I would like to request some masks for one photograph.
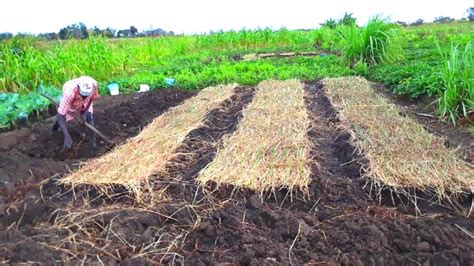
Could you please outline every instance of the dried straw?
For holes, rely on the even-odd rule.
[[[325,89],[331,102],[338,110],[343,128],[347,130],[352,136],[352,142],[359,150],[363,152],[368,161],[367,174],[378,188],[388,186],[398,192],[406,192],[408,188],[416,188],[426,192],[434,192],[437,199],[449,199],[463,193],[472,193],[474,189],[474,169],[472,165],[458,158],[457,149],[445,148],[444,139],[429,133],[419,124],[410,118],[402,116],[399,109],[382,97],[376,94],[365,79],[354,77],[347,78],[329,79],[324,79]]]
[[[212,181],[218,184],[230,184],[255,190],[261,193],[283,187],[291,189],[298,187],[303,189],[307,188],[310,180],[309,157],[310,143],[306,136],[310,123],[307,111],[304,102],[304,87],[299,81],[292,80],[288,81],[265,81],[260,84],[252,101],[243,112],[243,118],[234,134],[224,137],[222,146],[213,162],[200,173],[198,180],[202,185]]]
[[[209,111],[218,107],[231,96],[236,84],[223,86],[211,87],[204,89],[196,96],[187,100],[182,104],[174,107],[151,122],[140,134],[103,156],[84,163],[80,168],[61,180],[60,182],[75,185],[81,184],[98,185],[122,185],[137,193],[142,185],[151,175],[159,173],[165,170],[165,166],[185,137],[190,131],[202,125],[202,120]]]

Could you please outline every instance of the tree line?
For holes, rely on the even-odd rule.
[[[32,34],[19,33],[15,35],[8,32],[0,33],[0,40],[7,39],[11,38],[15,36],[34,36],[46,40],[53,40],[82,39],[86,39],[92,36],[101,36],[109,38],[121,38],[128,37],[126,38],[139,37],[148,37],[167,36],[174,35],[174,31],[166,31],[160,28],[146,30],[139,32],[135,26],[130,26],[130,28],[119,30],[114,29],[110,27],[104,28],[106,29],[101,29],[96,26],[88,28],[84,23],[80,22],[78,23],[72,24],[62,28],[57,32],[41,33],[36,35]]]
[[[169,31],[169,32],[159,28],[147,30],[139,32],[137,28],[133,26],[127,29],[117,30],[110,27],[103,29],[101,29],[96,26],[88,29],[84,23],[80,22],[76,24],[72,24],[60,29],[59,32],[42,33],[37,35],[20,33],[16,34],[16,36],[36,36],[45,40],[87,39],[90,36],[101,36],[109,38],[153,37],[174,35],[174,31]],[[352,17],[352,13],[345,13],[343,17],[340,20],[330,19],[319,25],[334,28],[339,24],[343,24],[348,25],[356,23],[356,18]],[[456,20],[452,18],[444,16],[440,16],[434,19],[433,23],[446,23]],[[425,22],[421,18],[411,23],[407,23],[402,21],[397,21],[397,23],[403,26],[413,25],[414,26],[421,25]],[[474,21],[474,7],[471,7],[466,10],[468,17],[461,19],[464,20]],[[0,33],[0,40],[12,38],[14,35],[8,32]]]
[[[332,18],[325,21],[326,22],[319,24],[322,26],[328,27],[330,28],[334,28],[338,25],[348,25],[355,24],[356,22],[356,18],[354,18],[352,13],[348,13],[346,12],[341,18],[337,20]],[[424,24],[424,20],[420,18],[411,23],[400,21],[395,22],[403,26],[416,26]],[[435,18],[433,22],[436,23],[448,23],[454,21],[455,19],[450,17],[444,16],[440,16]],[[474,7],[471,7],[466,10],[467,14],[467,18],[463,18],[460,20],[465,20],[474,21]]]

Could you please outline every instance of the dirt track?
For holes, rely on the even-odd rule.
[[[474,222],[447,209],[430,207],[421,210],[430,214],[420,217],[414,217],[413,206],[398,203],[393,207],[388,199],[384,205],[377,204],[364,189],[365,181],[361,176],[359,162],[363,160],[348,143],[348,136],[337,130],[337,116],[317,83],[307,83],[306,88],[309,96],[305,99],[314,125],[307,135],[316,144],[309,197],[303,200],[300,195],[294,195],[292,202],[286,190],[276,191],[262,201],[251,191],[228,188],[212,192],[212,184],[205,191],[194,183],[193,178],[197,171],[211,161],[220,137],[233,131],[237,125],[240,111],[251,99],[252,89],[240,88],[232,101],[227,101],[222,108],[210,112],[203,127],[191,132],[181,149],[198,155],[178,159],[170,166],[176,170],[174,176],[155,177],[154,192],[163,196],[151,206],[138,206],[124,194],[105,200],[95,200],[89,214],[80,214],[73,220],[84,226],[59,227],[58,222],[69,213],[86,210],[81,199],[89,195],[83,194],[74,198],[71,192],[50,182],[45,185],[41,194],[36,183],[55,173],[63,173],[80,159],[91,158],[107,151],[103,144],[95,154],[89,153],[86,139],[70,160],[53,152],[61,147],[61,133],[52,137],[42,123],[35,125],[23,133],[15,132],[18,142],[14,147],[0,151],[0,176],[3,186],[0,201],[0,261],[21,262],[82,261],[97,262],[97,254],[104,263],[134,265],[152,261],[166,263],[176,262],[191,265],[229,262],[244,264],[291,264],[318,263],[341,264],[397,264],[472,265],[474,261],[474,240],[459,228],[474,233]],[[106,98],[95,107],[99,128],[116,141],[122,141],[138,132],[148,121],[194,93],[178,91],[158,91],[143,95],[127,95],[120,98]],[[73,129],[73,139],[80,140],[78,126]],[[8,226],[19,220],[21,225]]]

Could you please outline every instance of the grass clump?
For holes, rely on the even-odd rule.
[[[341,48],[343,56],[343,61],[353,66],[358,62],[366,63],[369,65],[373,65],[384,62],[393,62],[403,57],[402,42],[402,33],[401,28],[393,24],[388,23],[387,21],[377,16],[369,20],[368,24],[365,26],[360,28],[354,24],[348,26],[345,25],[338,27],[338,31],[339,35],[342,39]]]
[[[443,88],[438,101],[438,113],[442,116],[447,116],[454,124],[459,116],[467,117],[469,113],[474,112],[474,48],[472,40],[462,49],[459,44],[452,44],[450,49],[448,52],[444,52],[438,44],[438,46],[442,59],[442,64],[440,68],[440,71],[443,83]]]

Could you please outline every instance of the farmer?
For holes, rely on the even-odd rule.
[[[90,77],[86,76],[81,76],[81,77],[67,81],[62,88],[62,98],[57,113],[56,120],[53,126],[53,131],[57,131],[60,127],[64,135],[63,151],[71,148],[72,144],[72,139],[67,128],[66,123],[74,119],[73,114],[83,120],[79,122],[88,121],[86,122],[95,127],[95,120],[93,116],[93,101],[99,97],[97,81]],[[92,131],[91,141],[94,148],[96,147],[96,134]]]

